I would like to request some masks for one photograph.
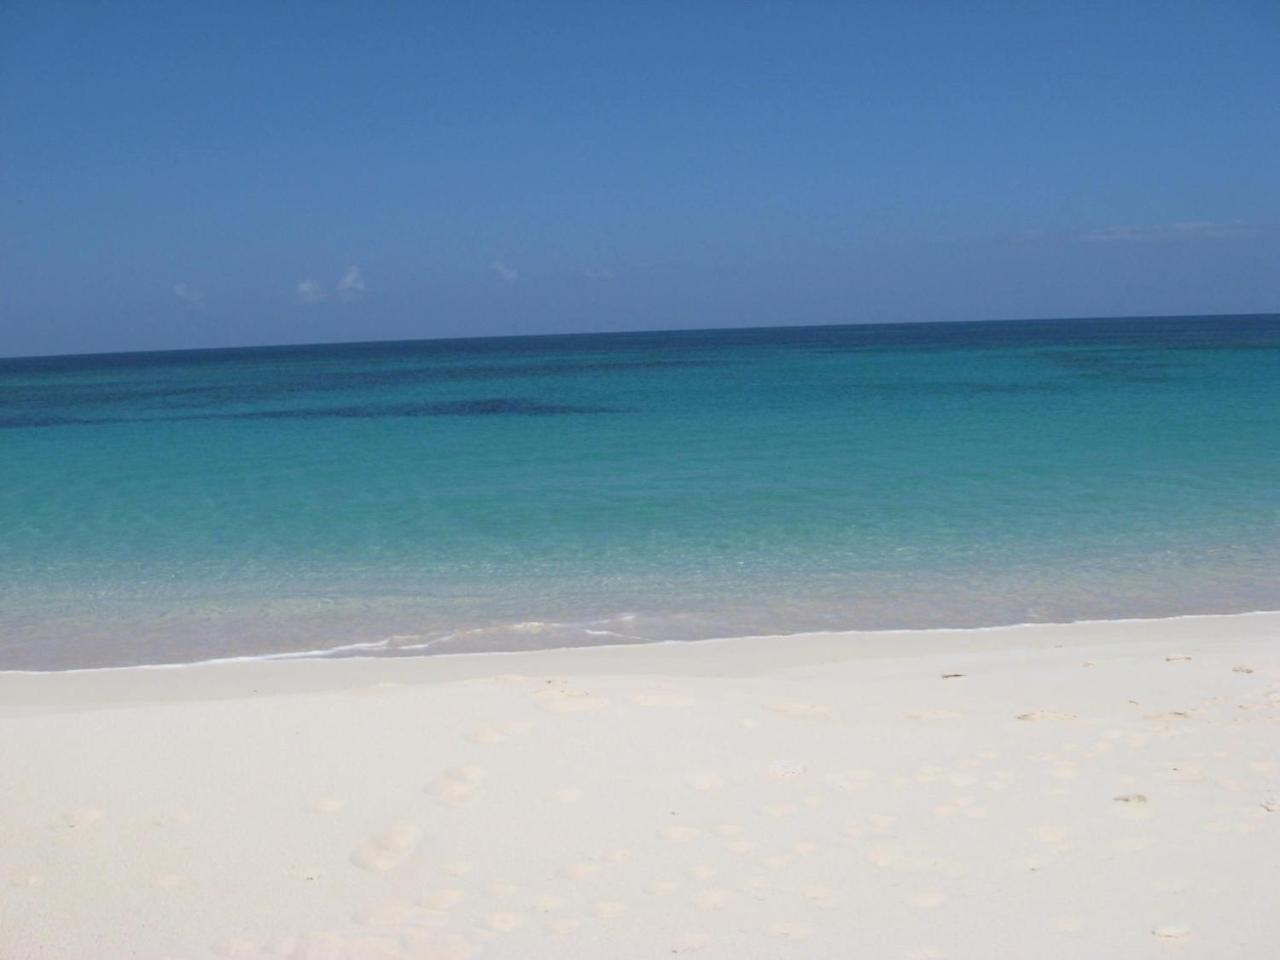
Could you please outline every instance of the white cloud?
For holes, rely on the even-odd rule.
[[[500,282],[506,284],[515,283],[519,278],[519,272],[502,261],[494,261],[491,265],[491,269],[495,272]]]
[[[1159,225],[1143,226],[1121,225],[1098,229],[1085,234],[1080,238],[1088,242],[1153,242],[1179,240],[1213,240],[1238,238],[1252,235],[1257,231],[1243,220],[1222,222],[1206,221],[1185,221]]]
[[[204,296],[200,291],[193,288],[185,283],[176,283],[172,289],[174,295],[186,305],[189,309],[204,309],[206,305]]]
[[[339,281],[336,288],[338,296],[345,300],[355,299],[363,294],[366,288],[360,268],[353,265],[348,268]]]
[[[318,283],[312,280],[305,280],[297,284],[296,291],[297,298],[301,303],[308,304],[312,304],[320,302],[326,299],[326,295],[324,291]]]

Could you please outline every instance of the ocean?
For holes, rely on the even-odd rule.
[[[424,341],[0,359],[0,669],[66,669],[274,655],[397,655],[789,633],[842,628],[951,627],[1280,609],[1280,315],[798,327]]]

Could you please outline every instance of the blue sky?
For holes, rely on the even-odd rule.
[[[74,3],[9,1],[0,8],[0,355],[248,344],[707,326],[1280,310],[1280,6],[1275,0],[1203,2],[794,2]]]

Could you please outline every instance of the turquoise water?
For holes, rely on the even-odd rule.
[[[418,342],[0,360],[0,669],[168,662],[350,647],[368,652],[456,651],[799,631],[832,627],[950,626],[1280,608],[1280,316],[763,329]]]

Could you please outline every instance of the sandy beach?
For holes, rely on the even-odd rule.
[[[417,659],[256,661],[168,668],[0,675],[0,955],[7,960],[110,960],[114,958],[647,958],[686,954],[710,958],[1272,957],[1280,935],[1280,645],[1280,613],[953,631],[839,634]]]

